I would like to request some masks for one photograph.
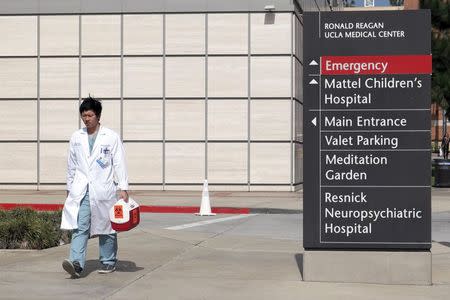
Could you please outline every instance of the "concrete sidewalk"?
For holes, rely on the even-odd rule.
[[[0,251],[0,298],[5,299],[201,299],[388,299],[447,299],[450,294],[450,248],[437,244],[433,245],[434,253],[433,268],[434,286],[387,285],[336,283],[303,282],[301,273],[302,263],[302,252],[299,242],[242,237],[226,238],[205,233],[181,232],[170,232],[166,230],[137,230],[120,234],[120,259],[116,273],[101,275],[96,272],[97,265],[96,256],[97,250],[96,239],[91,240],[89,244],[87,268],[81,279],[69,279],[67,274],[61,269],[61,262],[68,254],[68,245],[41,251]]]
[[[241,236],[204,231],[176,230],[140,226],[132,231],[119,234],[119,260],[116,272],[106,275],[97,274],[98,239],[91,239],[89,243],[86,270],[80,279],[73,280],[61,269],[61,261],[67,257],[69,245],[38,251],[10,250],[0,250],[0,299],[7,299],[236,299],[436,299],[450,299],[450,243],[433,243],[433,286],[389,285],[307,282],[302,282],[302,262],[303,256],[302,241],[251,236]],[[302,206],[301,193],[223,193],[215,192],[210,194],[212,206],[243,207],[301,210]],[[133,192],[136,199],[147,205],[200,206],[200,193],[180,192],[146,192]],[[47,201],[61,202],[62,192],[2,191],[0,195],[0,203],[15,201],[25,203]],[[450,189],[433,189],[433,212],[450,212]],[[234,220],[229,228],[237,228],[250,218]],[[300,225],[291,229],[297,231]],[[151,214],[144,217],[152,218]]]

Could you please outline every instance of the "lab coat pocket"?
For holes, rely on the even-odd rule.
[[[85,175],[78,171],[76,171],[75,174],[69,193],[70,197],[76,199],[85,194],[87,190],[87,183],[88,183],[87,179]]]
[[[98,187],[99,194],[98,200],[101,201],[107,201],[116,200],[116,187],[114,183],[112,182],[104,182],[106,183],[99,184]]]

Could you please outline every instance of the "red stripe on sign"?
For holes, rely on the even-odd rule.
[[[321,75],[348,75],[393,74],[432,74],[432,55],[402,55],[400,56],[325,56],[321,57]]]

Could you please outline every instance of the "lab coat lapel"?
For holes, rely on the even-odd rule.
[[[84,155],[82,156],[85,157],[87,160],[89,164],[90,153],[89,151],[88,134],[86,128],[83,128],[82,132],[82,136],[81,140],[82,150]]]
[[[96,139],[93,146],[92,152],[90,156],[89,164],[92,165],[99,156],[100,154],[99,147],[102,143],[103,136],[105,135],[104,131],[102,126],[100,126],[99,131],[97,135]]]
[[[99,138],[100,140],[103,134],[104,136],[103,131],[101,126],[100,128],[93,146],[92,153],[89,151],[89,147],[88,134],[86,128],[83,128],[82,148],[89,167],[93,164],[98,157],[99,156],[96,150],[100,144]]]

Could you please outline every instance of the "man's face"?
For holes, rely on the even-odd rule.
[[[81,115],[81,118],[85,125],[87,129],[96,129],[99,123],[99,119],[92,110],[86,110],[88,111],[83,111]]]

